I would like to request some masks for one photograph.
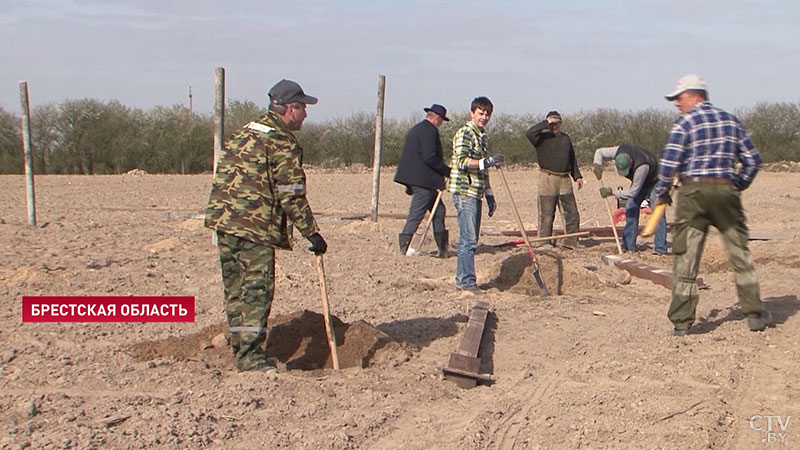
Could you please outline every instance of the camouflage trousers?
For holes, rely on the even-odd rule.
[[[738,298],[742,311],[748,318],[757,316],[766,309],[760,298],[760,290],[748,247],[748,230],[741,202],[741,192],[731,185],[703,184],[687,184],[680,188],[677,199],[676,222],[673,227],[673,247],[674,255],[672,301],[667,315],[677,329],[688,329],[694,323],[699,297],[696,280],[709,225],[712,225],[720,231],[729,260],[734,270]]]
[[[274,292],[275,254],[274,248],[224,233],[217,233],[217,239],[224,292],[224,307],[231,338],[231,347],[236,359],[236,366],[239,371],[249,370],[267,362],[265,350],[267,324]]]

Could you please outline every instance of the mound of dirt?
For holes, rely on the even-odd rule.
[[[540,274],[551,295],[562,295],[571,291],[579,291],[603,286],[602,282],[584,267],[554,251],[545,251],[537,250],[536,255]],[[496,288],[502,292],[507,291],[528,296],[541,296],[541,290],[535,280],[530,257],[523,248],[508,257],[490,267],[488,272],[491,280],[482,287],[489,288]]]
[[[270,320],[267,343],[267,355],[278,359],[290,370],[313,370],[333,367],[324,324],[324,316],[315,312],[307,310],[286,315],[277,315]],[[138,361],[149,361],[165,359],[184,360],[200,360],[213,367],[229,368],[234,366],[234,360],[226,339],[219,339],[220,335],[227,333],[227,326],[224,322],[206,327],[194,334],[155,341],[148,341],[135,344],[125,349]],[[357,321],[351,324],[344,323],[335,315],[331,319],[336,337],[340,368],[358,367],[363,368],[376,364],[387,364],[395,366],[407,360],[411,355],[410,350],[384,333],[363,321]]]

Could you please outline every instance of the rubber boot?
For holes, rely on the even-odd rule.
[[[449,232],[447,230],[438,233],[434,233],[434,239],[436,243],[438,251],[437,257],[442,258],[447,258],[448,254],[449,236]]]
[[[538,197],[539,201],[539,222],[538,237],[547,237],[552,236],[553,228],[553,224],[558,198],[557,196],[545,196],[541,195]],[[551,246],[556,246],[556,241],[554,240],[547,242]]]
[[[561,195],[559,199],[561,206],[561,213],[563,214],[565,225],[564,233],[575,233],[579,231],[580,225],[580,217],[575,198],[573,192],[565,195]],[[575,249],[580,248],[577,237],[572,238],[563,239],[561,246],[567,249]]]
[[[400,250],[401,255],[405,256],[407,252],[409,246],[413,237],[413,235],[403,234],[399,234],[398,237],[399,244]]]

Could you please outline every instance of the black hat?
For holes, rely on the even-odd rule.
[[[559,111],[551,111],[547,113],[546,118],[554,118],[557,122],[561,122],[562,120],[561,115],[557,112]]]
[[[318,100],[316,97],[306,95],[298,83],[286,79],[282,79],[271,88],[268,94],[272,103],[280,105],[297,102],[307,104],[316,104]]]
[[[433,112],[442,117],[444,121],[449,121],[449,118],[446,117],[446,109],[444,106],[437,104],[433,104],[432,106],[428,108],[424,108],[425,113],[426,112]]]

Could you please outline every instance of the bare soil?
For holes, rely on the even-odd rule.
[[[750,241],[762,295],[778,324],[762,333],[749,332],[738,305],[732,274],[718,234],[709,235],[700,273],[711,289],[702,291],[697,323],[689,337],[673,337],[666,315],[670,290],[638,278],[624,285],[600,257],[617,252],[613,238],[590,238],[576,251],[539,247],[537,253],[545,281],[554,295],[543,298],[531,275],[530,259],[523,248],[494,246],[517,238],[483,235],[476,260],[479,283],[486,287],[491,311],[481,347],[481,372],[494,374],[496,382],[465,391],[443,378],[441,369],[458,347],[476,296],[454,290],[455,252],[446,260],[434,258],[434,240],[428,236],[421,257],[400,256],[396,236],[404,221],[381,217],[378,222],[337,218],[370,211],[372,174],[367,171],[308,171],[309,198],[329,245],[325,270],[342,368],[334,372],[327,350],[314,257],[301,238],[292,252],[278,251],[276,286],[267,352],[281,361],[278,375],[236,372],[226,342],[217,251],[200,218],[210,188],[210,175],[37,176],[37,227],[28,226],[23,176],[0,176],[0,427],[0,448],[72,448],[545,449],[754,449],[768,444],[767,421],[754,415],[791,416],[783,448],[800,448],[800,333],[797,322],[800,257],[797,244],[800,196],[800,172],[762,172],[743,197],[753,235],[775,239]],[[22,295],[190,295],[197,299],[194,323],[21,323]],[[519,169],[505,172],[527,229],[536,229],[536,170]],[[593,179],[576,195],[584,228],[610,224]],[[405,213],[409,200],[388,169],[382,174],[380,213]],[[483,232],[517,229],[508,196],[495,176],[498,210],[493,218],[483,218]],[[634,258],[671,271],[672,258],[642,252]],[[459,233],[450,198],[445,196],[452,247]],[[624,185],[624,180],[607,171],[606,186]]]

